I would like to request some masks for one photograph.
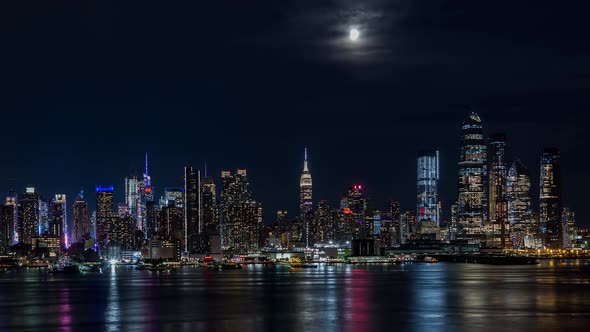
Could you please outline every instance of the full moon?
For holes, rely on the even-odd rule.
[[[359,39],[360,34],[359,30],[355,28],[351,28],[349,32],[349,37],[351,41],[355,41]]]

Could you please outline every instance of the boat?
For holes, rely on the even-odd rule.
[[[308,262],[303,261],[301,258],[295,257],[296,258],[292,258],[290,263],[290,267],[295,268],[317,268],[318,266],[319,265]]]
[[[63,267],[62,272],[65,273],[79,273],[80,271],[78,266],[76,265],[67,265]]]
[[[101,273],[102,273],[102,270],[100,266],[96,265],[89,265],[83,264],[79,266],[80,271],[82,272]]]
[[[217,270],[234,270],[241,269],[243,268],[241,264],[239,264],[232,262],[212,262],[207,265],[208,269]]]
[[[220,265],[220,269],[223,270],[232,270],[241,269],[243,268],[241,264],[231,263],[223,263],[221,264]]]
[[[424,262],[431,263],[438,263],[438,259],[430,256],[426,256],[425,258],[424,256]]]

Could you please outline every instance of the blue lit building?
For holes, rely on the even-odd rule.
[[[417,160],[417,217],[418,222],[421,223],[424,221],[431,221],[435,222],[437,226],[440,226],[440,214],[438,192],[439,170],[439,155],[438,151],[433,151],[431,152],[423,152],[419,153]]]

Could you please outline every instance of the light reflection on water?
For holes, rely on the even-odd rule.
[[[0,331],[42,330],[51,331],[161,331],[228,330],[251,331],[269,330],[294,331],[310,330],[321,331],[357,331],[398,330],[402,331],[547,330],[586,329],[590,319],[590,268],[587,260],[572,261],[546,261],[537,266],[493,266],[470,264],[413,264],[398,266],[382,266],[321,265],[316,269],[293,269],[283,266],[271,267],[249,266],[237,271],[211,271],[196,267],[186,267],[170,273],[139,271],[124,266],[108,269],[102,274],[70,275],[47,275],[43,269],[26,269],[0,274]]]

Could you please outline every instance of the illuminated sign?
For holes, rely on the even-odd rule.
[[[96,186],[96,192],[112,192],[114,191],[114,187],[112,185],[107,187],[100,186]]]
[[[350,208],[344,208],[343,211],[344,214],[352,214],[352,212]]]

